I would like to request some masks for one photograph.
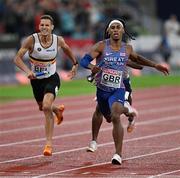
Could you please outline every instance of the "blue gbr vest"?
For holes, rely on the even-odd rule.
[[[102,54],[98,59],[97,57],[97,65],[101,67],[102,71],[97,74],[95,78],[96,84],[96,86],[102,90],[109,92],[113,91],[120,88],[124,88],[123,79],[123,75],[126,70],[126,64],[129,56],[128,55],[126,52],[126,44],[122,42],[121,44],[121,48],[117,51],[112,50],[110,44],[110,39],[106,39],[108,40],[105,40],[105,47]]]

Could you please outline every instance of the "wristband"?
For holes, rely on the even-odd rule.
[[[89,54],[85,54],[85,55],[80,61],[80,65],[85,68],[88,69],[90,68],[88,66],[93,59]]]

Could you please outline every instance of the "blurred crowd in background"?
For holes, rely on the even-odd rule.
[[[102,39],[105,25],[111,18],[123,18],[127,23],[127,28],[136,38],[135,49],[140,52],[145,53],[158,50],[160,52],[163,59],[166,63],[170,63],[170,59],[172,56],[172,44],[175,44],[174,39],[179,38],[180,29],[177,15],[173,12],[168,12],[167,15],[168,15],[167,19],[162,19],[158,17],[157,8],[157,4],[162,0],[153,0],[149,1],[145,0],[0,0],[0,33],[1,37],[0,42],[0,73],[3,74],[8,70],[4,70],[4,65],[9,65],[9,61],[3,58],[11,59],[19,47],[22,40],[26,36],[38,31],[38,26],[41,14],[48,14],[53,17],[55,26],[54,33],[61,35],[69,40],[70,45],[76,54],[80,56],[93,43]],[[78,40],[84,41],[84,45],[82,45],[87,47],[83,49]],[[179,50],[180,46],[180,42],[176,42],[175,48]],[[61,68],[68,69],[68,64],[60,65]],[[157,49],[150,49],[155,45]],[[150,37],[148,42],[147,36],[149,35]],[[172,36],[169,39],[169,34]],[[146,45],[148,49],[145,49]]]
[[[4,0],[6,1],[0,0],[0,33],[15,33],[21,38],[32,33],[38,30],[38,25],[40,18],[41,14],[50,14],[54,18],[55,24],[55,32],[59,34],[77,39],[92,38],[99,41],[101,31],[108,19],[120,17],[128,21],[128,25],[131,26],[132,30],[136,36],[137,33],[143,33],[144,27],[142,14],[146,15],[143,8],[140,3],[136,0],[76,0]]]

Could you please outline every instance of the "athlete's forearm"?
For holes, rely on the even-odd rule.
[[[94,65],[90,64],[90,62],[94,59],[88,54],[86,54],[80,61],[80,65],[85,68],[87,69],[91,69]]]
[[[77,61],[69,47],[65,47],[67,48],[63,48],[64,53],[69,57],[73,64],[74,65],[78,64],[78,61]]]
[[[140,55],[135,55],[137,56],[131,55],[130,54],[130,59],[132,59],[132,61],[136,62],[141,65],[146,66],[152,67],[155,68],[157,64],[154,62],[148,59],[147,59],[144,57]]]
[[[17,56],[18,57],[15,57],[14,61],[15,65],[27,74],[29,74],[31,71],[27,66],[22,60],[21,58]]]
[[[127,65],[129,67],[136,69],[142,70],[143,68],[143,66],[131,61],[132,60],[128,60]]]

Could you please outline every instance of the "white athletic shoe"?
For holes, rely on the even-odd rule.
[[[129,121],[127,128],[127,132],[130,133],[134,130],[135,126],[135,119],[131,120],[133,121]]]
[[[111,161],[113,163],[111,164],[121,165],[122,163],[122,159],[120,155],[116,154],[114,154]]]
[[[137,117],[138,115],[138,111],[133,107],[128,103],[130,102],[125,101],[124,103],[124,107],[128,109],[128,113],[126,113],[130,116],[132,116]]]
[[[93,140],[93,141],[90,142],[89,146],[86,151],[89,152],[95,152],[97,149],[97,142]]]

